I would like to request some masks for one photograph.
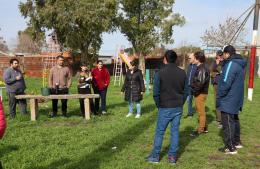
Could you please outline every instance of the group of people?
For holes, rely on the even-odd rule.
[[[205,63],[206,59],[204,53],[200,51],[192,53],[189,57],[190,64],[187,73],[176,65],[177,54],[173,50],[169,50],[165,53],[163,62],[166,65],[156,73],[154,80],[153,97],[158,110],[158,115],[157,124],[155,132],[153,149],[149,156],[145,158],[147,162],[158,163],[160,160],[160,153],[164,135],[168,124],[171,123],[171,128],[170,147],[168,153],[168,162],[174,164],[177,162],[177,158],[179,146],[179,126],[184,104],[187,98],[188,106],[188,112],[187,117],[192,117],[192,99],[195,98],[195,104],[199,119],[199,125],[196,131],[191,133],[192,137],[198,136],[202,134],[208,133],[206,121],[205,104],[207,98],[210,81],[210,77],[212,77],[212,83],[214,87],[216,112],[216,120],[223,131],[224,137],[224,146],[218,150],[226,154],[237,154],[237,149],[242,148],[240,137],[240,131],[239,112],[242,111],[244,94],[244,83],[246,62],[241,55],[236,53],[236,49],[231,45],[229,45],[224,47],[223,51],[218,51],[212,71],[214,73],[210,76],[210,67]]]
[[[199,124],[197,130],[191,133],[192,138],[208,132],[206,120],[205,104],[207,98],[210,79],[214,88],[216,112],[216,117],[219,127],[223,129],[225,146],[219,150],[227,154],[236,154],[238,148],[242,148],[240,137],[240,126],[238,114],[242,110],[243,104],[244,82],[246,61],[238,54],[233,46],[229,45],[222,50],[216,53],[216,59],[213,65],[212,72],[206,62],[205,54],[201,51],[192,53],[188,58],[190,63],[187,72],[180,68],[176,65],[177,55],[173,50],[166,51],[163,60],[164,66],[156,73],[154,78],[153,97],[158,110],[158,116],[152,153],[145,159],[149,162],[158,163],[160,160],[160,153],[164,134],[169,123],[171,123],[171,131],[170,146],[168,154],[169,163],[176,163],[179,144],[179,128],[181,117],[183,113],[183,106],[186,100],[188,104],[188,112],[187,117],[193,117],[192,101],[194,97],[199,119]],[[91,85],[95,94],[99,94],[101,99],[101,110],[102,114],[106,114],[106,97],[107,91],[110,81],[110,76],[108,70],[103,66],[103,62],[99,60],[96,67],[91,71],[86,63],[81,63],[80,67],[81,71],[77,73],[78,81],[77,85],[79,94],[91,94]],[[144,81],[142,72],[138,67],[138,60],[133,60],[130,63],[121,92],[125,94],[125,101],[127,101],[129,106],[129,110],[126,117],[132,116],[134,112],[134,104],[136,104],[136,109],[137,113],[135,118],[140,118],[141,114],[141,103],[145,89]],[[5,71],[4,75],[9,101],[10,117],[14,118],[16,114],[16,104],[19,103],[22,114],[26,114],[26,100],[16,100],[14,96],[23,94],[26,88],[24,78],[22,72],[18,69],[19,61],[16,59],[11,59],[9,68]],[[57,65],[50,69],[49,80],[49,87],[51,90],[51,94],[68,94],[71,86],[71,73],[68,67],[64,66],[64,60],[63,56],[57,56]],[[95,103],[90,100],[90,106],[92,113],[98,114],[99,110],[99,99],[95,99]],[[57,117],[57,108],[58,100],[52,100],[52,112],[50,117]],[[67,117],[67,100],[62,98],[62,115]],[[80,111],[84,117],[84,101],[80,98]]]
[[[95,98],[95,105],[92,99],[90,102],[91,112],[98,115],[100,104],[100,98],[101,98],[101,113],[106,115],[106,97],[107,89],[109,85],[110,81],[110,75],[107,69],[103,65],[103,61],[99,60],[96,67],[90,71],[86,63],[81,63],[81,69],[78,75],[78,81],[77,86],[79,94],[91,94],[91,85],[95,94],[99,94],[101,97],[96,99]],[[4,74],[4,78],[8,95],[9,106],[10,116],[11,119],[15,118],[16,114],[16,105],[19,104],[21,114],[25,115],[27,113],[26,109],[27,105],[25,99],[16,99],[15,96],[25,94],[26,85],[23,74],[19,68],[19,60],[15,58],[10,60],[10,67],[5,70]],[[71,79],[72,75],[70,69],[64,65],[64,57],[60,55],[56,57],[56,65],[50,69],[49,78],[48,84],[50,89],[50,93],[55,95],[68,94],[72,83]],[[50,118],[56,117],[58,110],[58,100],[53,98],[52,103],[52,111],[50,115]],[[67,99],[61,99],[62,107],[62,116],[67,117]],[[84,110],[84,100],[80,98],[80,109],[83,116],[85,115]]]

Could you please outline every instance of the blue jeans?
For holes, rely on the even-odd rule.
[[[152,154],[154,156],[159,156],[160,154],[162,144],[163,140],[164,134],[169,123],[171,122],[171,130],[170,147],[168,153],[169,156],[174,156],[176,157],[178,149],[179,139],[179,129],[180,121],[183,109],[182,107],[178,107],[176,108],[159,108],[157,123],[157,124],[154,141],[154,146]]]
[[[106,100],[107,88],[106,88],[102,90],[98,90],[97,88],[94,88],[94,94],[98,94],[100,95],[100,98],[97,98],[95,100],[95,111],[98,112],[99,110],[100,99],[101,97],[101,111],[106,111]]]
[[[130,101],[129,102],[129,113],[133,113],[134,107],[134,102]],[[141,106],[140,102],[135,102],[136,104],[137,114],[141,114]]]
[[[188,114],[186,115],[191,116],[193,115],[193,111],[192,106],[193,95],[188,95],[187,99],[188,107]]]

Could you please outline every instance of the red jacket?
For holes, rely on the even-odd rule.
[[[98,88],[98,90],[102,90],[108,87],[108,86],[110,82],[110,75],[107,69],[108,68],[103,67],[100,71],[98,68],[94,68],[91,73],[92,74],[93,82],[94,87]]]
[[[0,138],[1,140],[5,132],[6,127],[6,123],[4,111],[1,99],[0,102]]]

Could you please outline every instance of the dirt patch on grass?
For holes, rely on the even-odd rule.
[[[215,155],[211,155],[208,157],[210,161],[216,161],[225,160],[224,156]]]

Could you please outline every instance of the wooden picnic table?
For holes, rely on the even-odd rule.
[[[88,120],[90,119],[90,112],[89,99],[99,98],[99,95],[97,94],[67,94],[63,95],[51,95],[47,96],[37,95],[18,95],[17,94],[16,99],[29,99],[30,101],[30,107],[31,117],[31,121],[35,121],[38,116],[38,101],[44,99],[44,100],[61,99],[84,99],[85,113],[85,119]]]

